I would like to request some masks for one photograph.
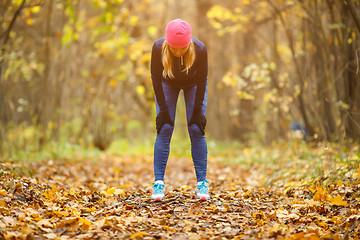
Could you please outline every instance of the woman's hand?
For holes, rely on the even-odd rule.
[[[173,125],[173,123],[168,112],[169,111],[160,111],[156,118],[156,125],[157,133],[159,134],[162,127],[165,123],[169,123],[172,127]]]
[[[189,126],[193,125],[191,124],[196,124],[200,129],[202,134],[205,135],[206,119],[206,118],[202,112],[201,109],[194,109],[191,119],[188,125]]]

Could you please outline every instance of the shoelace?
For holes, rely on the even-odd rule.
[[[153,183],[153,187],[155,191],[155,194],[159,194],[162,193],[162,188],[163,190],[164,186],[165,185],[157,183]]]
[[[208,184],[208,182],[206,179],[202,184],[197,186],[198,190],[199,188],[200,193],[205,194],[209,193],[208,192],[208,189],[206,185],[207,182]]]

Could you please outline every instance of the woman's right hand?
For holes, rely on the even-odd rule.
[[[203,135],[205,135],[205,131],[206,123],[207,121],[205,116],[202,112],[201,109],[194,109],[191,119],[188,125],[189,126],[193,125],[191,124],[195,124],[199,127],[202,134]]]
[[[168,112],[169,111],[160,111],[156,118],[156,125],[157,133],[159,134],[162,127],[165,123],[167,123],[171,125],[172,127],[173,125],[173,121],[172,121]]]

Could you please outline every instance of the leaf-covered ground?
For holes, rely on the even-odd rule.
[[[254,163],[244,164],[244,160],[232,156],[233,161],[225,161],[226,155],[209,158],[208,176],[212,199],[207,202],[199,202],[194,199],[195,176],[191,160],[186,157],[170,157],[166,174],[166,199],[163,203],[151,202],[149,198],[153,179],[152,156],[118,156],[104,155],[98,159],[63,160],[59,161],[53,159],[28,163],[10,161],[2,158],[0,185],[0,239],[360,239],[360,168],[354,167],[342,172],[349,164],[359,164],[359,153],[345,156],[349,161],[345,162],[321,158],[327,154],[336,155],[327,149],[319,151],[312,157],[320,160],[321,166],[319,171],[312,170],[318,165],[303,160],[304,152],[288,152],[280,150],[282,158],[276,161],[276,154],[273,149],[261,150],[262,154],[272,156],[274,160],[269,162],[255,161],[249,157],[260,153],[255,149],[243,149],[240,153]],[[315,177],[314,172],[323,174]]]

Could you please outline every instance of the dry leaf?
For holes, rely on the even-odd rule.
[[[343,201],[341,196],[339,195],[335,196],[337,197],[331,197],[330,200],[331,205],[346,206],[347,206],[347,201]]]

